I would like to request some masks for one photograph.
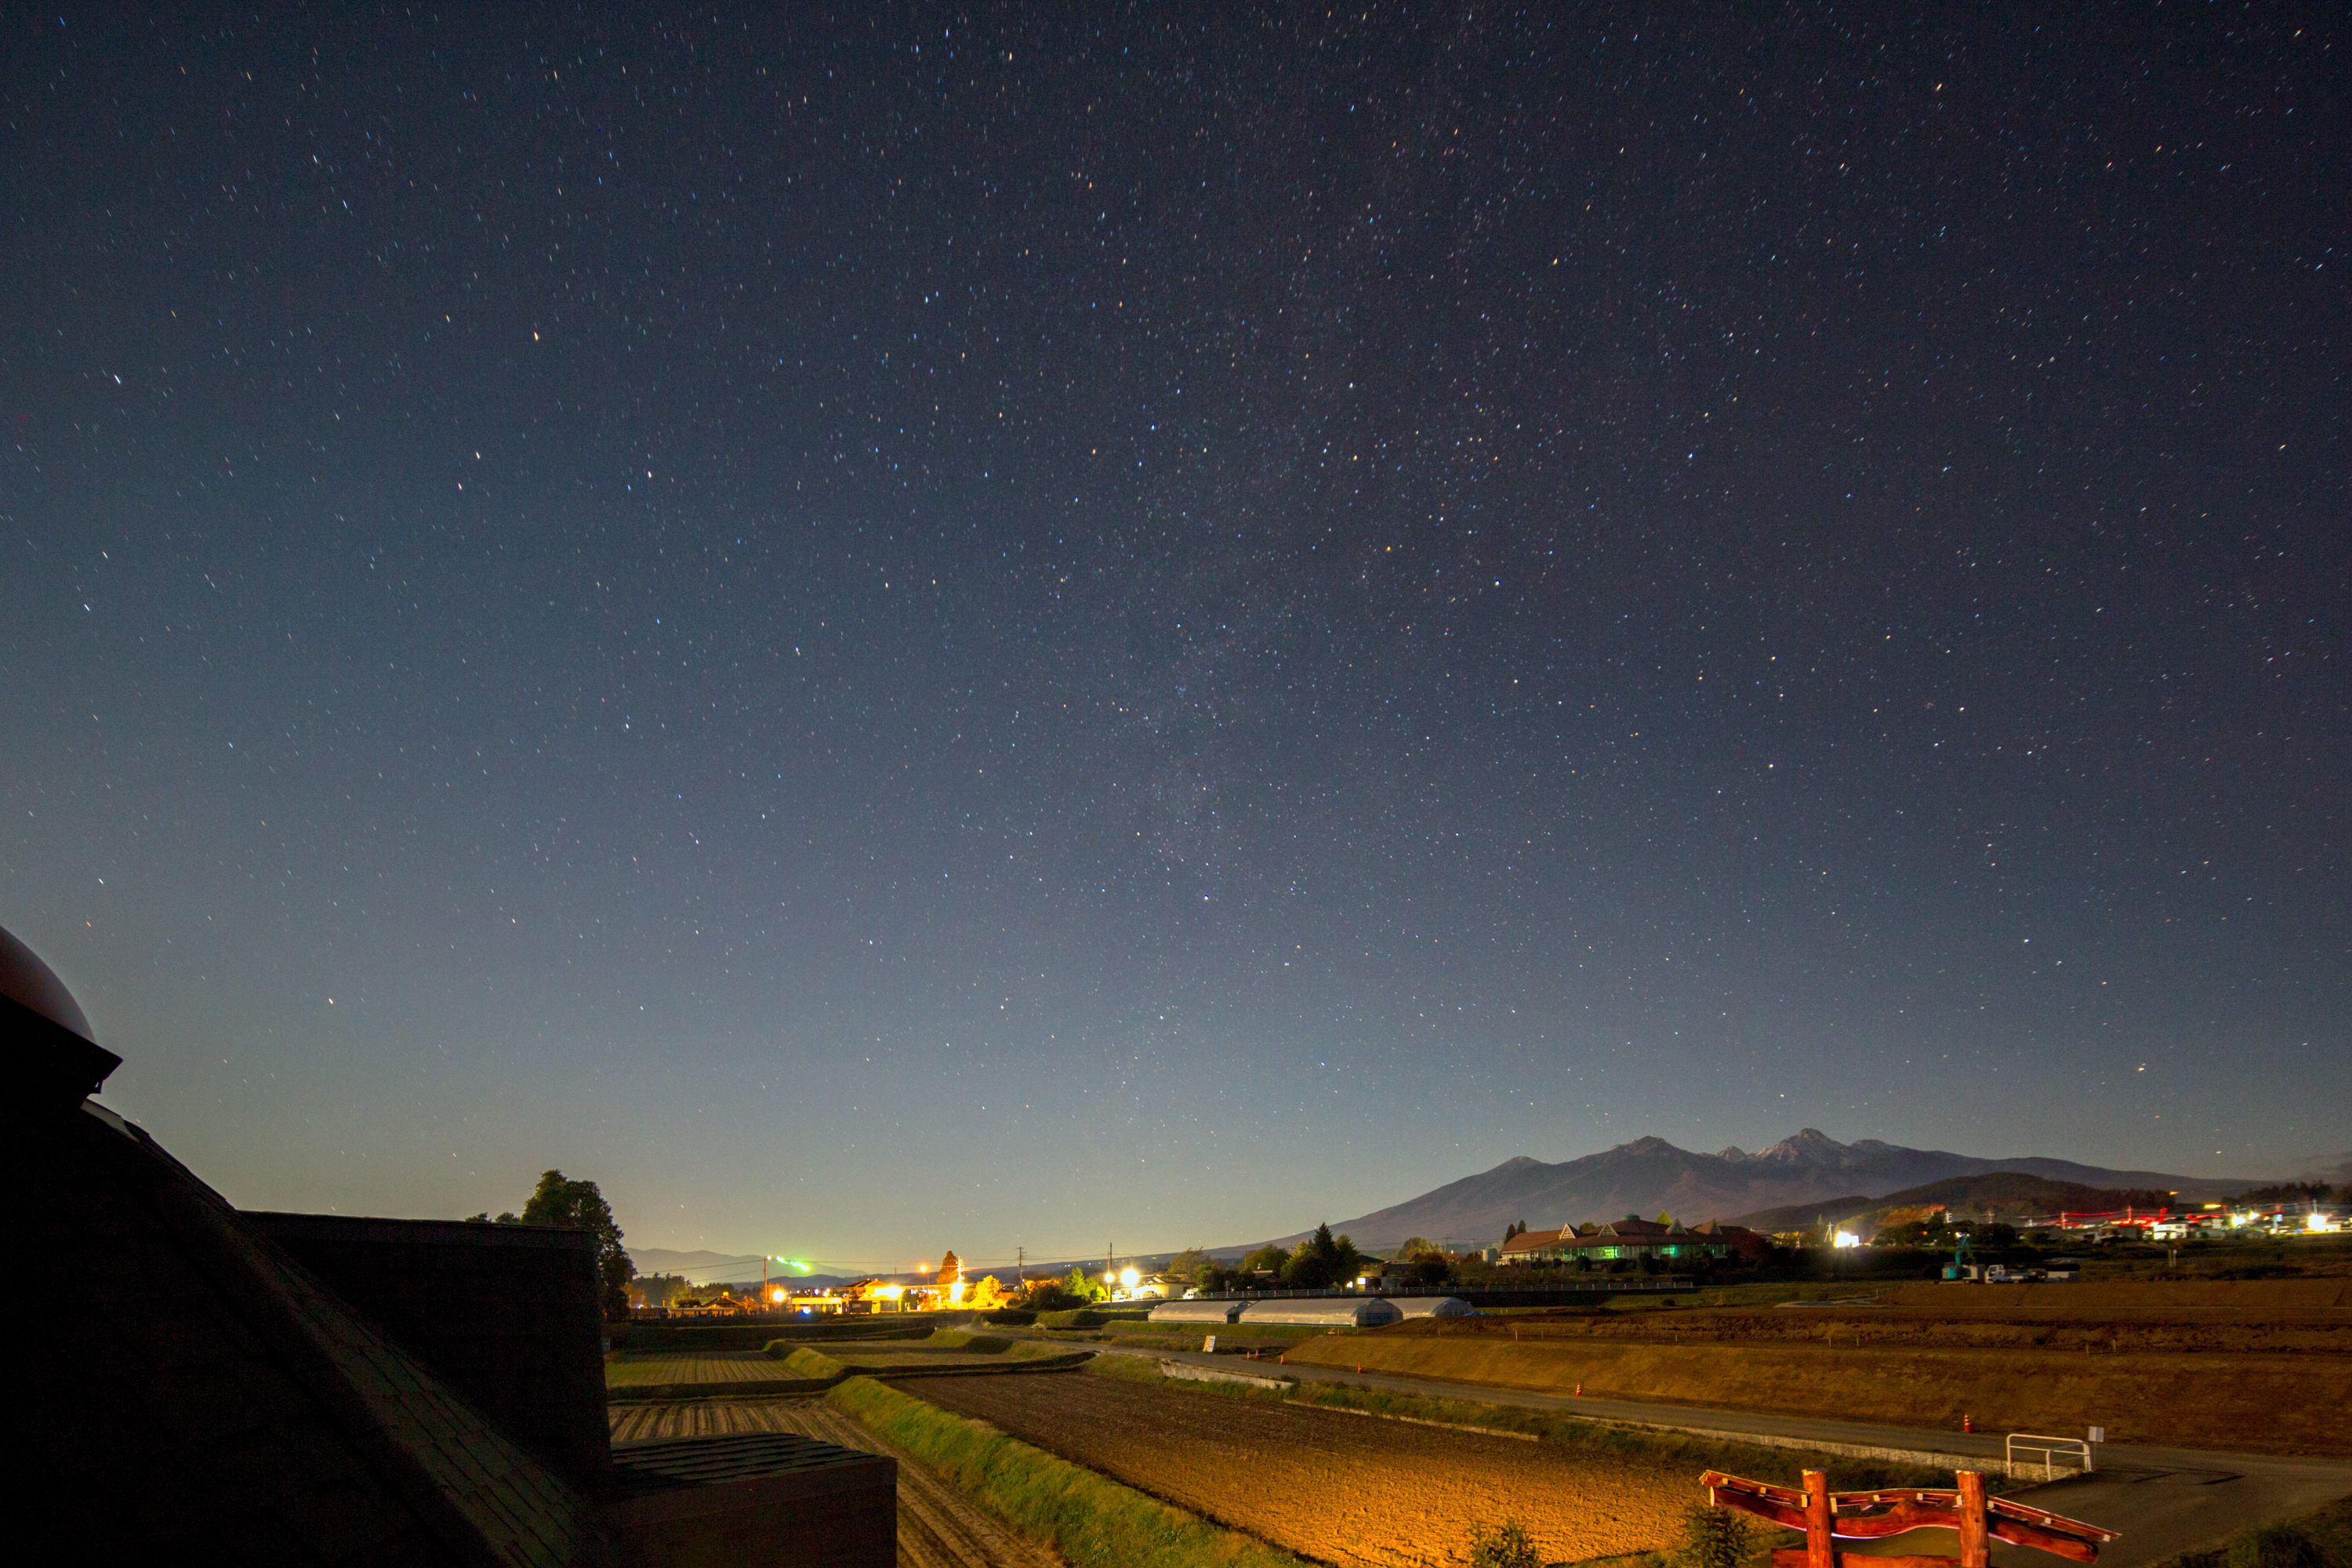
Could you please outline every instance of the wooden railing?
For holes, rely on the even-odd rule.
[[[1701,1479],[1710,1503],[1759,1517],[1777,1526],[1804,1532],[1805,1546],[1776,1550],[1773,1568],[1989,1568],[1991,1541],[2030,1547],[2076,1562],[2094,1563],[2100,1545],[2117,1538],[2117,1532],[2002,1499],[1988,1499],[1980,1473],[1958,1470],[1956,1489],[1901,1489],[1832,1493],[1822,1471],[1805,1470],[1802,1491],[1709,1471]],[[1958,1536],[1960,1556],[1872,1556],[1837,1552],[1836,1541],[1884,1539],[1925,1528],[1952,1529]]]

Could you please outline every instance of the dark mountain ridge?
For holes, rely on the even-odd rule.
[[[1731,1147],[1712,1154],[1685,1151],[1653,1135],[1558,1164],[1521,1155],[1413,1198],[1332,1225],[1360,1247],[1376,1251],[1416,1236],[1458,1246],[1497,1243],[1507,1226],[1521,1220],[1537,1229],[1664,1212],[1687,1224],[1790,1205],[1869,1199],[1957,1177],[1991,1172],[2014,1172],[2097,1189],[2150,1189],[2200,1200],[2235,1194],[2267,1178],[2194,1178],[2148,1171],[2112,1170],[2045,1156],[1990,1158],[1907,1148],[1869,1138],[1843,1144],[1811,1127],[1754,1153]]]
[[[1948,1179],[1878,1196],[1853,1194],[1820,1202],[1790,1205],[1736,1217],[1735,1223],[1769,1232],[1809,1229],[1827,1221],[1867,1237],[1896,1214],[1940,1205],[1957,1218],[2048,1217],[2063,1213],[2105,1213],[2134,1206],[2146,1210],[2183,1202],[2168,1188],[2100,1188],[2005,1169]]]

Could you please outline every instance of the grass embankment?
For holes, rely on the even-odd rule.
[[[1580,1384],[1587,1395],[1958,1430],[1965,1412],[1983,1429],[2050,1432],[2103,1424],[2111,1440],[2335,1454],[2352,1450],[2338,1413],[2352,1406],[2352,1357],[1854,1348],[1815,1345],[1513,1341],[1487,1331],[1381,1331],[1314,1341],[1286,1352],[1291,1362],[1568,1394]]]
[[[1776,1484],[1801,1488],[1803,1469],[1815,1468],[1832,1473],[1840,1490],[1951,1486],[1951,1471],[1883,1460],[1610,1426],[1559,1412],[1372,1390],[1340,1384],[1301,1382],[1286,1392],[1240,1384],[1164,1379],[1156,1362],[1103,1355],[1082,1369],[1091,1374],[1154,1383],[1210,1395],[1343,1410],[1470,1431],[1528,1436],[1542,1444],[1580,1451],[1620,1456],[1698,1473],[1713,1468]],[[1997,1492],[2013,1489],[2007,1476],[1988,1472],[1987,1489]]]
[[[1003,1336],[982,1334],[964,1330],[940,1329],[916,1344],[898,1342],[869,1347],[833,1346],[830,1353],[788,1341],[775,1340],[765,1347],[768,1354],[782,1361],[786,1369],[803,1378],[832,1382],[863,1373],[907,1373],[985,1365],[990,1358],[1009,1363],[1051,1359],[1066,1353],[1051,1346]]]
[[[982,1507],[1028,1535],[1050,1542],[1076,1568],[1301,1568],[1299,1559],[1238,1532],[1225,1530],[975,1422],[943,1411],[866,1378],[853,1378],[827,1394],[826,1402],[938,1471]]]
[[[845,1363],[819,1351],[778,1341],[766,1347],[768,1353],[782,1360],[786,1367],[801,1377],[831,1381],[849,1375],[851,1369]]]
[[[1051,1329],[1095,1328],[1119,1321],[1140,1321],[1149,1318],[1149,1309],[1114,1309],[1096,1307],[1072,1309],[1037,1312],[1033,1319],[1036,1327]]]
[[[2158,1568],[2352,1568],[2352,1498],[2346,1498],[2305,1516],[2253,1528],[2231,1538],[2220,1547],[2180,1554]]]

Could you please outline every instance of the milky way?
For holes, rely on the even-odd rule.
[[[2347,411],[2343,29],[2229,14],[1980,12],[1936,24],[1807,8],[1648,21],[1538,7],[1339,19],[774,18],[720,10],[590,24],[567,12],[232,22],[16,16],[0,49],[0,918],[59,969],[125,1065],[108,1094],[242,1204],[428,1215],[514,1206],[547,1165],[600,1180],[634,1242],[866,1260],[1237,1241],[1378,1206],[1518,1152],[1558,1161],[1642,1134],[1753,1147],[1796,1130],[2162,1170],[2290,1172],[2347,1142]]]

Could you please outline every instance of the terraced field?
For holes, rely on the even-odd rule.
[[[898,1461],[898,1568],[1062,1568],[1062,1560],[1051,1549],[1022,1538],[988,1518],[924,1465],[816,1399],[709,1401],[612,1406],[610,1415],[614,1441],[767,1431],[791,1432],[867,1452],[887,1454]]]
[[[606,1363],[607,1388],[616,1389],[662,1386],[802,1382],[800,1374],[788,1369],[782,1361],[756,1351],[686,1354],[620,1354]]]

